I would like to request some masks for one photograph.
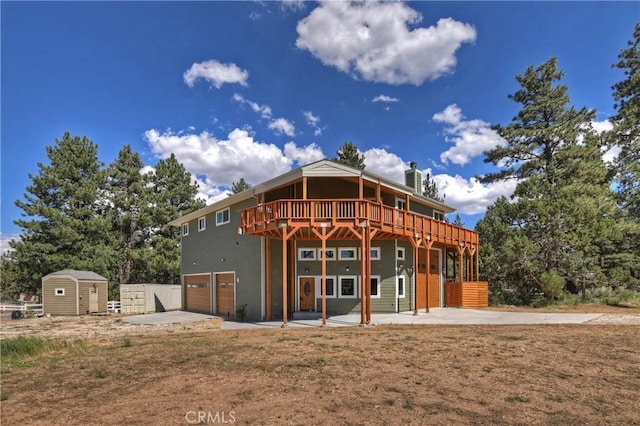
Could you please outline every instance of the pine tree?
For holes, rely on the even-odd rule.
[[[444,202],[444,197],[441,197],[435,181],[428,173],[423,181],[423,188],[424,186],[423,195],[424,195],[432,199],[440,202]]]
[[[193,182],[190,174],[176,158],[173,153],[169,158],[161,160],[157,164],[155,171],[150,177],[152,190],[151,201],[153,208],[152,220],[156,227],[151,238],[151,247],[148,255],[149,263],[153,272],[152,281],[160,283],[179,283],[180,271],[180,229],[167,225],[170,221],[204,206],[204,201],[196,199],[197,191],[197,185]]]
[[[145,177],[139,172],[144,166],[137,153],[128,145],[119,150],[118,158],[108,167],[107,195],[110,201],[108,215],[111,224],[115,266],[114,277],[116,283],[144,282],[149,275],[148,265],[143,256],[144,248],[150,234],[151,214],[149,203],[150,190],[146,186]]]
[[[231,188],[232,194],[236,194],[244,191],[252,187],[251,186],[251,185],[246,182],[242,176],[238,182],[233,182]]]
[[[56,139],[56,145],[46,147],[50,165],[38,163],[39,174],[29,176],[33,183],[25,189],[24,200],[17,200],[16,205],[24,211],[23,218],[14,222],[22,229],[20,240],[10,244],[15,250],[13,256],[20,273],[20,280],[35,293],[39,287],[42,276],[55,271],[69,268],[90,270],[108,277],[112,264],[112,254],[108,243],[109,224],[104,215],[106,208],[104,193],[106,179],[97,155],[98,147],[86,137],[72,136],[66,132],[61,139]]]
[[[338,149],[337,153],[338,157],[333,160],[338,162],[349,166],[357,169],[364,170],[366,166],[364,162],[365,160],[365,156],[359,153],[358,148],[351,142],[346,142]]]

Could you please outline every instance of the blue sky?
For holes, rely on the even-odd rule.
[[[199,182],[201,196],[211,202],[224,196],[231,182],[242,177],[255,184],[311,161],[333,156],[345,141],[353,141],[365,155],[368,170],[399,181],[410,160],[434,177],[447,202],[458,209],[467,227],[472,227],[498,195],[510,195],[513,184],[480,185],[473,177],[494,169],[483,163],[482,151],[502,142],[489,125],[509,123],[519,107],[506,97],[518,89],[515,75],[556,55],[573,105],[596,109],[600,128],[614,112],[611,85],[623,78],[621,71],[610,67],[632,36],[634,26],[640,19],[640,5],[636,2],[427,2],[354,4],[346,2],[1,2],[1,234],[3,242],[21,232],[12,222],[21,215],[14,202],[22,197],[39,162],[48,162],[44,149],[67,131],[88,137],[98,144],[101,161],[110,163],[124,144],[131,144],[149,168],[173,151]]]

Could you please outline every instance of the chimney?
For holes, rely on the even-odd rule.
[[[410,169],[405,171],[405,185],[412,188],[416,194],[422,194],[422,172],[417,169],[417,162],[410,162]]]

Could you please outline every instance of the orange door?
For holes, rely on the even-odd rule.
[[[185,309],[188,311],[206,313],[211,313],[211,302],[210,281],[210,277],[207,273],[202,275],[192,276],[184,276],[185,298]]]
[[[216,282],[216,312],[218,316],[235,317],[235,278],[233,273],[227,273],[223,274],[215,274]]]
[[[315,287],[314,278],[310,277],[299,277],[299,285],[300,305],[299,307],[300,311],[315,311]]]
[[[426,306],[426,274],[427,270],[426,259],[426,250],[423,248],[418,248],[418,266],[415,272],[417,281],[416,282],[416,297],[415,297],[417,309],[424,309]]]

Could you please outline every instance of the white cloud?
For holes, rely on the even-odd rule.
[[[283,9],[297,10],[301,10],[305,8],[304,1],[305,0],[281,0],[281,4]]]
[[[312,112],[310,111],[303,111],[302,113],[306,120],[308,125],[314,129],[314,136],[318,136],[322,135],[322,133],[325,127],[321,127],[320,124],[320,119],[318,116],[314,116]]]
[[[183,75],[184,82],[190,87],[194,86],[196,80],[201,79],[208,81],[215,87],[219,89],[223,84],[230,83],[237,83],[247,87],[247,80],[249,75],[248,71],[242,69],[233,63],[227,64],[221,63],[215,60],[210,60],[199,63],[194,63]]]
[[[378,95],[372,99],[372,102],[377,103],[375,102],[392,103],[399,102],[399,99],[385,95]]]
[[[152,129],[145,132],[145,138],[152,152],[159,158],[168,158],[172,152],[191,174],[199,186],[199,196],[209,204],[227,196],[231,183],[243,178],[250,184],[257,184],[287,172],[297,164],[301,165],[324,158],[321,148],[315,144],[298,148],[294,142],[288,142],[282,151],[277,145],[256,141],[248,131],[236,128],[228,134],[226,139],[219,139],[208,132],[201,132],[200,134],[168,131],[162,132]],[[152,171],[152,167],[145,170]]]
[[[364,80],[398,85],[407,83],[419,85],[428,79],[434,79],[453,70],[457,62],[455,54],[461,44],[476,41],[476,32],[473,26],[448,18],[440,19],[434,27],[416,27],[422,19],[420,14],[402,2],[368,2],[327,1],[322,3],[297,25],[298,38],[295,45],[300,49],[307,50],[325,65],[332,66],[343,72]]]
[[[285,144],[284,153],[286,157],[298,163],[299,166],[311,163],[326,158],[320,147],[314,143],[300,148],[293,142],[289,142]]]
[[[614,164],[619,155],[621,151],[621,147],[617,145],[602,148],[602,160],[607,164]],[[594,131],[599,134],[613,130],[614,127],[612,122],[608,120],[601,121],[595,121],[591,122],[591,126]]]
[[[389,152],[385,149],[379,148],[371,148],[363,153],[365,157],[365,161],[366,170],[397,182],[404,184],[404,171],[409,168],[409,164],[403,161],[400,157],[393,153]]]
[[[442,111],[433,115],[433,120],[447,125],[445,131],[449,136],[445,139],[455,145],[441,154],[440,159],[443,163],[451,162],[455,164],[463,165],[467,163],[474,157],[481,155],[485,152],[498,146],[504,145],[506,141],[490,128],[489,124],[479,119],[471,120],[465,120],[460,109],[455,103],[448,106]]]
[[[594,130],[598,133],[602,133],[604,132],[613,130],[613,126],[614,127],[612,122],[608,120],[604,120],[602,121],[595,121],[591,122],[591,125]]]
[[[472,215],[486,212],[487,208],[493,204],[500,196],[504,196],[508,197],[512,195],[518,182],[514,180],[484,184],[480,183],[474,176],[468,180],[458,175],[453,176],[446,174],[432,175],[441,195],[446,195],[445,200],[446,204],[456,208],[459,213]]]
[[[251,109],[255,112],[259,114],[264,118],[272,118],[272,112],[270,107],[266,105],[259,105],[258,103],[245,99],[241,94],[234,94],[232,99],[237,102],[241,104],[249,105]]]
[[[280,117],[271,121],[268,125],[268,128],[276,131],[276,133],[284,134],[290,137],[295,136],[295,125],[288,120],[284,118]]]

